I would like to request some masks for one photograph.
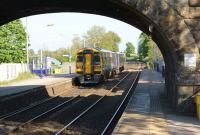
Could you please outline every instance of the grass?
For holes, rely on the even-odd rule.
[[[0,86],[7,85],[20,81],[28,79],[35,77],[37,77],[37,75],[35,74],[30,73],[32,72],[23,72],[25,73],[20,73],[17,78],[13,79],[14,80],[4,81],[0,81]]]

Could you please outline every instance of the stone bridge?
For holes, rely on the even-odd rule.
[[[199,73],[199,60],[200,38],[200,0],[1,0],[0,7],[0,23],[1,25],[18,18],[36,14],[62,12],[77,12],[97,14],[106,16],[118,19],[132,25],[133,26],[152,36],[153,40],[156,42],[162,53],[165,61],[166,69],[166,91],[169,101],[174,108],[187,108],[188,106],[185,101],[189,97],[197,90],[200,84],[198,79]],[[190,58],[189,61],[184,58]]]

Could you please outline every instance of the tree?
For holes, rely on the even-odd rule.
[[[69,54],[69,49],[64,48],[60,48],[54,51],[52,51],[45,49],[42,50],[42,54],[44,56],[48,56],[56,59],[61,62],[65,62],[69,61],[67,57],[63,56],[64,55]],[[41,50],[38,50],[38,53],[40,56]]]
[[[153,65],[153,54],[152,50],[153,46],[153,42],[150,36],[146,35],[145,33],[141,33],[141,35],[139,37],[139,41],[138,52],[140,60],[147,62],[147,63],[151,68]]]
[[[20,20],[16,20],[14,21],[9,23],[2,26],[0,26],[0,63],[6,63],[15,62],[13,63],[25,62],[26,60],[26,34],[25,29],[22,24]]]
[[[118,52],[119,50],[119,46],[118,45],[121,41],[120,37],[114,32],[110,31],[106,33],[105,33],[103,37],[102,36],[101,45],[100,47],[104,49],[110,50]]]
[[[130,57],[132,55],[130,54],[135,54],[135,49],[134,45],[130,42],[127,42],[126,45],[126,51],[125,52],[127,57]]]
[[[56,59],[61,62],[67,62],[68,60],[69,59],[65,57],[67,56],[62,56],[68,54],[69,53],[68,49],[64,48],[60,48],[58,49],[57,50],[52,52],[51,57],[55,58]]]
[[[82,42],[80,37],[78,36],[80,35],[74,35],[74,38],[72,40],[72,44],[70,52],[72,56],[72,60],[74,61],[76,56],[77,51],[81,48],[81,44]]]
[[[96,26],[91,27],[86,33],[86,34],[82,36],[82,40],[81,37],[78,35],[74,35],[73,39],[72,40],[72,44],[70,48],[70,51],[72,55],[72,61],[74,61],[76,57],[76,54],[79,49],[84,46],[84,41],[85,43],[85,47],[97,47],[113,51],[119,51],[119,49],[118,45],[121,41],[120,37],[114,32],[110,31],[106,32],[106,29],[104,27],[98,26],[94,25]]]
[[[98,26],[95,26],[91,27],[83,37],[86,42],[84,43],[86,43],[86,47],[95,47],[93,46],[109,50],[115,51],[119,51],[119,49],[118,45],[121,41],[120,37],[114,32],[110,31],[106,32],[106,29],[104,27]]]
[[[32,64],[33,58],[35,55],[35,53],[33,49],[29,49],[29,53],[28,51],[30,57],[29,58],[30,64],[31,62]]]
[[[151,38],[144,33],[141,33],[139,37],[139,41],[138,52],[140,60],[142,60],[147,59],[149,50],[150,50]]]
[[[106,31],[104,27],[98,26],[94,25],[96,26],[93,26],[89,29],[84,37],[86,42],[86,46],[88,47],[92,47],[96,46],[97,47],[101,47],[100,41],[101,42],[104,35],[105,35]]]

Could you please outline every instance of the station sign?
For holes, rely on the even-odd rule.
[[[191,69],[195,69],[196,67],[196,63],[197,59],[196,54],[192,53],[187,53],[185,54],[184,55],[184,66],[190,68]]]

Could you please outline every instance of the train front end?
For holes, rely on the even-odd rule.
[[[102,65],[100,51],[96,49],[92,48],[86,48],[79,50],[79,52],[77,53],[76,66],[76,76],[73,81],[74,81],[73,83],[81,84],[96,83],[100,82],[101,78],[102,69]]]

